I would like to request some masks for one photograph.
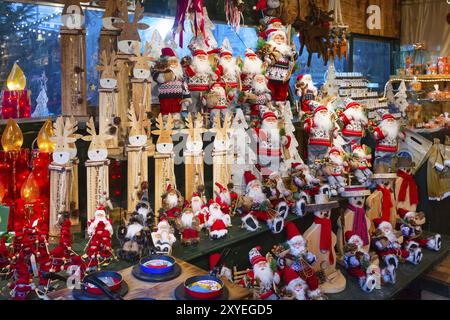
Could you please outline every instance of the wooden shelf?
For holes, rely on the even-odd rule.
[[[439,75],[422,75],[410,76],[406,76],[394,75],[390,76],[390,80],[392,81],[399,80],[412,80],[417,79],[418,81],[423,80],[432,80],[441,81],[446,80],[450,81],[450,74],[443,74]]]

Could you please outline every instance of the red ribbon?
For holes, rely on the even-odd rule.
[[[413,204],[418,204],[418,197],[417,186],[414,180],[412,175],[408,173],[398,169],[397,176],[402,178],[403,180],[401,184],[398,199],[401,202],[406,200],[406,193],[409,186],[409,198],[410,204],[415,205]]]
[[[391,190],[380,185],[375,188],[382,193],[382,217],[381,217],[383,221],[390,222],[390,211],[393,205],[391,199]]]
[[[320,244],[320,250],[328,251],[329,253],[329,260],[330,264],[334,264],[334,257],[332,251],[332,232],[331,221],[330,219],[315,217],[314,219],[314,223],[321,225]]]

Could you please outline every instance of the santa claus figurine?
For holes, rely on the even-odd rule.
[[[258,292],[256,292],[256,298],[263,300],[279,300],[279,296],[275,289],[280,282],[280,276],[275,267],[270,263],[266,257],[262,256],[260,252],[261,248],[259,246],[252,249],[249,253],[249,258],[250,262],[253,267],[240,282],[241,285],[247,288],[258,287]]]
[[[230,210],[233,208],[236,202],[238,197],[237,193],[233,191],[233,183],[230,183],[225,187],[219,183],[216,182],[215,184],[217,188],[217,191],[215,191],[217,197],[216,200],[218,203],[222,204],[222,211],[226,214],[231,214]]]
[[[188,78],[188,88],[191,94],[192,102],[192,106],[188,112],[200,112],[202,109],[202,104],[201,97],[204,93],[208,91],[211,82],[217,80],[217,74],[214,73],[210,64],[207,53],[205,49],[199,48],[192,48],[192,61],[189,65],[184,58],[184,67],[185,73]]]
[[[372,157],[370,150],[366,145],[353,144],[351,147],[352,151],[350,163],[354,175],[357,179],[359,184],[369,186],[370,182],[369,178],[371,177],[373,173],[370,169],[371,165],[370,161]]]
[[[193,212],[192,208],[186,207],[183,211],[181,215],[175,221],[176,226],[181,235],[181,243],[186,246],[191,245],[195,245],[199,243],[200,237],[200,222],[197,216]]]
[[[380,162],[385,163],[390,166],[392,165],[392,158],[396,153],[398,149],[398,142],[399,138],[404,139],[404,133],[400,131],[400,126],[398,121],[389,113],[385,113],[382,117],[382,119],[380,123],[377,127],[373,128],[373,137],[376,141],[375,156],[375,161],[376,163]]]
[[[158,96],[160,104],[160,111],[163,116],[164,121],[170,113],[174,119],[175,125],[180,126],[181,122],[180,113],[182,109],[187,110],[187,108],[192,102],[188,88],[184,78],[183,70],[179,60],[172,48],[162,48],[160,60],[152,70],[152,78],[157,82],[158,88]]]
[[[292,70],[291,61],[294,61],[296,54],[295,50],[287,44],[287,36],[285,31],[281,29],[267,29],[266,34],[268,47],[270,48],[269,52],[264,55],[264,60],[268,65],[267,72],[268,80],[268,86],[272,93],[272,97],[274,101],[283,103],[287,100],[290,76]]]
[[[342,136],[347,143],[346,147],[347,147],[346,151],[350,152],[352,145],[361,143],[361,138],[365,135],[365,130],[368,124],[368,119],[366,115],[363,107],[358,103],[348,98],[345,102],[345,111],[342,112],[339,119],[342,125],[341,130]]]
[[[220,81],[212,83],[207,94],[202,98],[203,104],[207,107],[209,114],[211,128],[214,124],[214,120],[216,116],[220,117],[222,121],[228,112],[229,112],[228,108],[231,98],[226,91],[224,83]]]
[[[279,170],[283,155],[283,148],[289,148],[292,140],[292,136],[285,134],[280,136],[280,131],[277,117],[276,117],[275,113],[269,111],[262,114],[262,122],[260,127],[255,129],[255,134],[257,141],[258,164],[261,166],[261,173],[263,177],[267,177],[274,172],[278,172]]]
[[[246,183],[246,193],[244,197],[244,205],[247,199],[251,203],[243,206],[245,208],[240,208],[240,211],[245,214],[241,219],[245,228],[250,231],[254,231],[258,229],[259,225],[258,221],[266,223],[270,230],[274,233],[280,233],[284,227],[284,217],[279,213],[273,210],[270,213],[271,203],[264,192],[264,188],[262,182],[258,180],[254,174],[250,171],[246,171],[244,174],[244,178]]]
[[[326,155],[328,150],[332,145],[332,141],[337,128],[332,118],[331,112],[324,106],[318,106],[314,111],[314,115],[305,121],[304,129],[309,136],[308,147],[308,161],[309,165],[315,164],[316,160],[323,159]]]
[[[317,299],[322,299],[323,296],[319,287],[319,280],[312,266],[315,265],[317,259],[315,255],[307,249],[307,244],[297,227],[293,222],[289,222],[286,224],[287,238],[287,242],[281,246],[281,250],[285,251],[280,252],[278,256],[281,260],[279,260],[280,267],[284,269],[283,272],[287,269],[293,270],[300,278],[304,283],[303,287],[307,294],[307,298],[316,300]]]
[[[360,237],[348,230],[345,234],[345,238],[346,244],[344,250],[344,260],[345,266],[349,275],[357,279],[360,286],[363,291],[367,292],[371,292],[375,289],[377,281],[374,275],[370,274],[367,274],[367,270],[371,263],[370,257],[367,250],[366,252],[362,247],[362,241]]]
[[[165,254],[171,254],[172,249],[172,245],[176,242],[176,238],[174,235],[174,231],[167,220],[163,216],[157,226],[157,231],[151,233],[151,237],[155,248],[158,253]]]
[[[282,276],[283,282],[285,286],[284,289],[287,294],[291,295],[293,299],[298,300],[307,300],[308,298],[306,294],[306,291],[308,287],[307,283],[300,277],[296,271],[289,267],[284,267],[282,270]]]
[[[162,196],[162,207],[160,210],[160,217],[162,216],[166,218],[170,224],[181,214],[182,208],[184,204],[184,199],[179,191],[175,189],[169,184],[166,189],[166,192]]]
[[[403,261],[405,260],[416,265],[421,262],[423,255],[419,246],[416,242],[410,241],[403,249],[391,224],[378,218],[373,220],[373,222],[377,229],[372,240],[373,247],[380,260],[384,261],[387,266],[393,266],[396,270],[399,260]]]
[[[342,194],[342,196],[348,199],[348,204],[346,209],[344,212],[343,220],[339,219],[338,222],[338,236],[339,240],[338,244],[338,248],[342,254],[343,253],[343,249],[345,234],[350,231],[361,239],[362,243],[362,249],[367,252],[370,250],[370,231],[371,222],[366,213],[365,206],[365,198],[371,194],[369,190],[362,186],[347,186]]]
[[[291,205],[293,204],[291,200],[292,192],[286,188],[283,181],[280,172],[273,172],[268,178],[266,183],[265,192],[268,199],[271,203],[271,207],[275,209],[279,215],[285,219],[287,218]]]
[[[328,182],[331,188],[331,195],[336,196],[344,191],[344,187],[346,186],[346,182],[345,175],[347,172],[348,163],[344,159],[344,155],[341,150],[333,146],[329,151],[328,156],[328,161],[324,167],[324,171],[327,176]]]
[[[11,270],[13,273],[13,281],[7,284],[11,290],[10,293],[14,300],[25,300],[30,292],[35,288],[30,271],[28,264],[25,261],[25,257],[21,254],[15,257],[15,260],[11,266]]]
[[[221,205],[217,202],[211,200],[209,206],[209,216],[206,225],[209,231],[210,238],[213,240],[220,239],[224,237],[229,233],[227,228],[231,226],[231,219],[229,215],[222,212]]]
[[[141,217],[135,211],[129,218],[127,226],[119,228],[118,233],[118,237],[121,242],[121,248],[117,252],[119,257],[124,260],[132,262],[136,261],[140,258],[143,251],[143,245],[146,241],[145,240],[145,232]]]
[[[230,101],[233,101],[237,96],[237,91],[239,84],[240,74],[240,70],[237,64],[236,58],[233,56],[233,52],[228,38],[224,38],[221,49],[220,54],[220,58],[218,62],[218,67],[220,75],[222,81],[229,90],[228,95]]]
[[[267,78],[261,74],[257,74],[253,76],[249,90],[244,93],[245,97],[244,101],[250,103],[250,115],[252,120],[258,120],[261,112],[266,108],[270,109],[271,103],[271,93],[267,86]]]
[[[425,214],[422,212],[409,212],[404,215],[401,215],[400,224],[400,229],[404,238],[403,244],[407,246],[411,241],[421,246],[419,247],[427,248],[434,251],[440,251],[442,243],[442,239],[440,234],[436,234],[432,236],[427,237],[423,236],[422,231],[422,226],[425,222]]]
[[[190,205],[191,208],[194,214],[198,219],[199,221],[199,225],[200,229],[204,229],[206,226],[206,222],[209,216],[209,210],[203,199],[199,193],[194,193],[191,198]]]
[[[96,229],[99,222],[103,223],[105,228],[112,236],[113,232],[113,228],[111,219],[108,216],[104,208],[105,207],[100,206],[95,212],[93,218],[88,221],[88,226],[87,233],[90,238],[94,235]]]
[[[252,88],[253,78],[257,75],[262,74],[262,67],[263,63],[259,57],[255,53],[252,49],[247,48],[245,52],[245,57],[243,61],[242,68],[240,74],[241,82],[242,86],[241,91],[245,92],[250,90]]]
[[[299,74],[296,80],[295,89],[296,89],[295,94],[299,97],[300,101],[301,111],[308,113],[312,111],[309,105],[309,102],[316,100],[318,92],[317,87],[314,86],[311,75],[305,75]]]

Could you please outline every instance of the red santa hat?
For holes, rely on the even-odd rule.
[[[302,80],[304,76],[303,74],[300,74],[298,75],[296,80],[298,81],[302,81]]]
[[[301,169],[303,164],[299,162],[295,162],[291,164],[291,168],[295,170],[297,169]]]
[[[203,55],[207,55],[207,52],[205,50],[201,49],[197,49],[193,51],[192,55],[194,56]]]
[[[168,192],[172,190],[173,190],[172,185],[170,184],[168,184],[166,188],[166,192]]]
[[[105,208],[103,206],[99,206],[95,212],[94,214],[96,215],[101,214],[101,213],[106,214]]]
[[[402,218],[406,220],[411,220],[415,218],[416,216],[416,212],[410,211],[406,213]]]
[[[266,113],[265,111],[262,117],[262,121],[267,120],[265,119],[272,118],[277,119],[277,117],[274,112],[268,111]]]
[[[257,178],[251,171],[245,171],[244,174],[244,179],[246,184],[248,185],[252,182],[258,179]]]
[[[286,286],[290,286],[288,285],[294,280],[298,279],[299,277],[299,275],[290,267],[285,267],[283,270],[283,279]]]
[[[176,57],[176,55],[172,48],[166,47],[161,49],[161,57],[169,58],[174,57]]]
[[[267,22],[268,25],[271,25],[275,23],[282,23],[281,19],[280,19],[277,17],[271,17]]]
[[[228,56],[232,56],[232,52],[229,50],[225,49],[221,49],[220,56],[221,57]]]
[[[353,232],[349,230],[350,231],[346,231],[345,234],[344,233],[346,243],[353,243],[357,238],[361,239],[360,238],[358,235]]]
[[[329,151],[329,155],[333,154],[334,153],[339,153],[337,154],[341,155],[341,150],[338,148],[334,146],[332,147],[331,147]]]
[[[347,103],[345,107],[347,109],[354,107],[360,106],[361,105],[357,102],[355,101],[351,101]]]
[[[220,192],[222,192],[226,191],[226,188],[222,185],[220,183],[216,182],[215,184],[219,189]]]
[[[256,54],[252,49],[248,48],[245,51],[245,56],[248,57],[256,57]]]
[[[351,148],[353,152],[354,151],[358,149],[363,149],[363,147],[361,145],[357,144],[352,144]]]
[[[298,238],[300,238],[301,234],[296,225],[291,221],[287,223],[286,223],[285,227],[286,227],[287,236],[287,240],[290,241],[295,240]]]
[[[199,194],[195,192],[194,194],[193,192],[191,199],[195,197],[200,197],[200,195]]]
[[[260,252],[261,248],[262,247],[258,246],[250,250],[249,255],[250,264],[255,265],[260,262],[267,262],[267,259],[263,256],[262,256]]]
[[[317,107],[316,107],[314,111],[314,115],[315,114],[321,111],[328,111],[328,108],[325,106],[321,105]]]
[[[211,90],[215,87],[221,87],[225,89],[225,85],[222,81],[221,83],[221,80],[219,76],[218,79],[210,85],[210,90]]]
[[[384,221],[380,218],[376,218],[372,220],[375,227],[376,228],[380,227],[378,226]]]
[[[219,253],[214,253],[210,255],[209,260],[210,271],[211,271],[215,268],[221,257],[221,254]]]
[[[382,117],[382,119],[383,121],[389,119],[395,119],[393,115],[389,113],[385,113]]]

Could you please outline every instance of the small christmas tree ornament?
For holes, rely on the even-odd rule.
[[[31,117],[35,118],[42,117],[48,117],[49,115],[49,111],[47,105],[48,101],[47,90],[47,83],[48,79],[45,74],[45,70],[39,79],[40,85],[40,91],[38,96],[36,100],[37,104],[36,108],[35,109],[31,115]]]

